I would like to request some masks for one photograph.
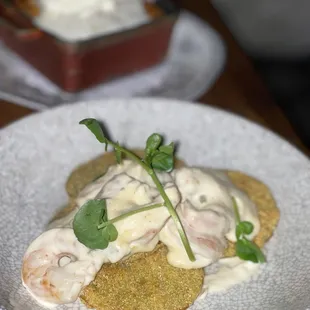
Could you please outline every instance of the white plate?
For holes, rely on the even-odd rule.
[[[103,148],[84,127],[78,125],[78,121],[86,117],[94,117],[103,120],[110,133],[112,138],[133,147],[143,147],[146,137],[155,131],[165,133],[168,139],[180,142],[179,155],[192,165],[200,165],[241,170],[260,179],[270,187],[281,211],[281,219],[273,237],[266,247],[268,263],[263,269],[257,280],[236,286],[224,293],[216,295],[210,295],[203,301],[196,304],[192,309],[220,310],[224,309],[237,310],[249,309],[304,310],[310,306],[310,235],[309,231],[310,207],[310,163],[308,159],[288,143],[269,131],[236,116],[211,108],[194,104],[186,104],[165,99],[112,99],[98,102],[67,105],[25,118],[0,131],[0,203],[1,209],[0,224],[0,303],[3,309],[37,310],[21,285],[20,272],[22,256],[31,240],[39,235],[55,210],[66,201],[64,184],[71,170],[77,165],[101,153]]]
[[[166,60],[161,64],[145,71],[114,80],[76,94],[71,94],[64,92],[14,54],[0,43],[0,98],[33,108],[41,110],[59,105],[68,102],[97,100],[110,97],[135,97],[139,96],[158,97],[165,97],[186,100],[194,100],[207,91],[213,84],[223,69],[226,58],[226,53],[223,41],[213,28],[190,13],[184,11],[180,16],[173,33],[172,40]]]

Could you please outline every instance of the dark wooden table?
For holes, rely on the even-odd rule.
[[[272,130],[288,140],[308,155],[310,155],[310,151],[305,147],[280,109],[274,102],[260,78],[255,71],[250,61],[238,45],[229,31],[221,20],[217,12],[208,1],[194,0],[184,0],[184,7],[195,13],[205,20],[210,24],[221,34],[227,45],[228,51],[228,59],[226,69],[212,88],[198,100],[199,102],[231,111],[266,127]],[[0,128],[14,121],[35,112],[33,110],[10,103],[2,101],[0,101]]]

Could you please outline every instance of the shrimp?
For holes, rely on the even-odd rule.
[[[82,288],[91,282],[105,261],[105,256],[99,251],[92,252],[77,240],[72,229],[67,228],[65,229],[52,229],[45,232],[41,235],[31,244],[26,253],[23,260],[22,271],[22,276],[23,284],[37,301],[42,304],[56,305],[74,302],[78,297]]]
[[[181,168],[173,173],[174,178],[183,199],[176,209],[184,228],[196,259],[194,263],[188,259],[175,225],[171,218],[160,232],[160,240],[168,247],[169,251],[167,258],[170,264],[176,267],[187,268],[198,268],[205,267],[214,262],[220,258],[227,244],[225,236],[234,225],[234,215],[230,207],[231,199],[228,192],[225,187],[220,184],[210,175],[198,169]]]
[[[226,242],[224,238],[225,233],[228,231],[227,218],[221,214],[210,209],[204,210],[197,210],[189,201],[185,201],[177,207],[177,211],[186,233],[196,258],[196,262],[190,262],[184,249],[182,244],[174,222],[170,219],[160,233],[160,240],[167,246],[169,250],[167,258],[170,264],[176,267],[185,268],[202,268],[212,263],[220,258],[226,245]]]

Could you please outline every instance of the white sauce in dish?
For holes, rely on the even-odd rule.
[[[154,249],[160,239],[168,248],[168,262],[173,266],[185,268],[200,268],[205,267],[219,260],[226,246],[226,238],[235,242],[235,222],[231,198],[232,194],[237,199],[241,219],[252,222],[254,227],[253,238],[258,232],[260,227],[255,206],[245,194],[235,187],[224,173],[211,170],[192,168],[175,169],[172,173],[158,173],[159,178],[179,215],[190,242],[197,261],[192,262],[188,259],[175,226],[166,207],[162,207],[133,215],[115,223],[119,235],[116,241],[111,242],[106,250],[90,250],[77,240],[72,229],[72,221],[77,211],[87,200],[105,198],[107,203],[108,218],[113,218],[132,210],[157,203],[163,202],[162,198],[150,177],[143,168],[129,160],[124,160],[121,165],[111,166],[105,175],[83,189],[77,199],[77,208],[64,218],[53,223],[49,230],[45,232],[32,243],[25,254],[23,264],[23,284],[40,304],[50,306],[74,302],[84,286],[90,283],[105,262],[115,263],[123,258],[138,252],[146,252]],[[221,259],[218,273],[206,277],[204,290],[215,291],[228,288],[232,285],[245,280],[256,272],[256,264],[233,259]]]
[[[61,39],[68,41],[73,41],[89,39],[101,35],[109,34],[127,29],[133,28],[142,24],[149,22],[151,18],[144,9],[143,0],[37,0],[40,10],[40,15],[33,20],[36,26],[52,34]]]

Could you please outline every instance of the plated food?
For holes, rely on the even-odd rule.
[[[241,173],[187,166],[181,161],[174,162],[174,144],[164,145],[159,134],[149,136],[143,153],[130,151],[105,137],[98,123],[93,119],[87,119],[81,122],[86,125],[101,143],[111,145],[116,152],[106,154],[77,168],[70,176],[66,187],[70,199],[67,208],[57,215],[51,223],[49,229],[32,242],[26,252],[23,260],[22,277],[24,285],[39,303],[50,306],[74,302],[79,296],[90,308],[103,309],[148,309],[151,303],[153,309],[184,309],[209,292],[225,290],[237,283],[248,280],[258,274],[260,264],[267,260],[260,249],[271,236],[279,219],[279,212],[268,188],[260,182]],[[204,275],[204,268],[216,263],[220,266],[216,273]]]
[[[60,207],[66,205],[68,197],[65,188],[67,178],[75,168],[104,153],[104,146],[96,141],[84,127],[77,124],[84,117],[100,117],[114,141],[118,141],[129,148],[143,148],[145,140],[150,133],[155,132],[165,133],[169,140],[178,143],[177,155],[186,160],[187,166],[198,167],[209,167],[227,170],[241,171],[260,180],[269,187],[281,213],[280,220],[271,238],[263,249],[267,263],[258,265],[260,270],[259,276],[219,293],[212,293],[209,288],[205,298],[200,298],[190,308],[191,310],[246,309],[261,310],[285,309],[290,310],[309,308],[309,260],[310,242],[308,228],[310,193],[310,161],[291,145],[273,133],[246,120],[222,111],[194,103],[183,103],[175,100],[146,98],[136,99],[113,99],[68,105],[32,115],[0,130],[0,160],[1,164],[0,181],[0,202],[2,213],[0,220],[0,308],[7,310],[19,309],[30,310],[43,310],[22,285],[21,276],[22,259],[30,243],[45,230],[47,224]],[[68,304],[56,307],[60,310],[87,310],[79,299],[74,305]],[[224,272],[223,259],[205,269],[208,274],[208,283],[212,282],[212,274],[220,264]]]

